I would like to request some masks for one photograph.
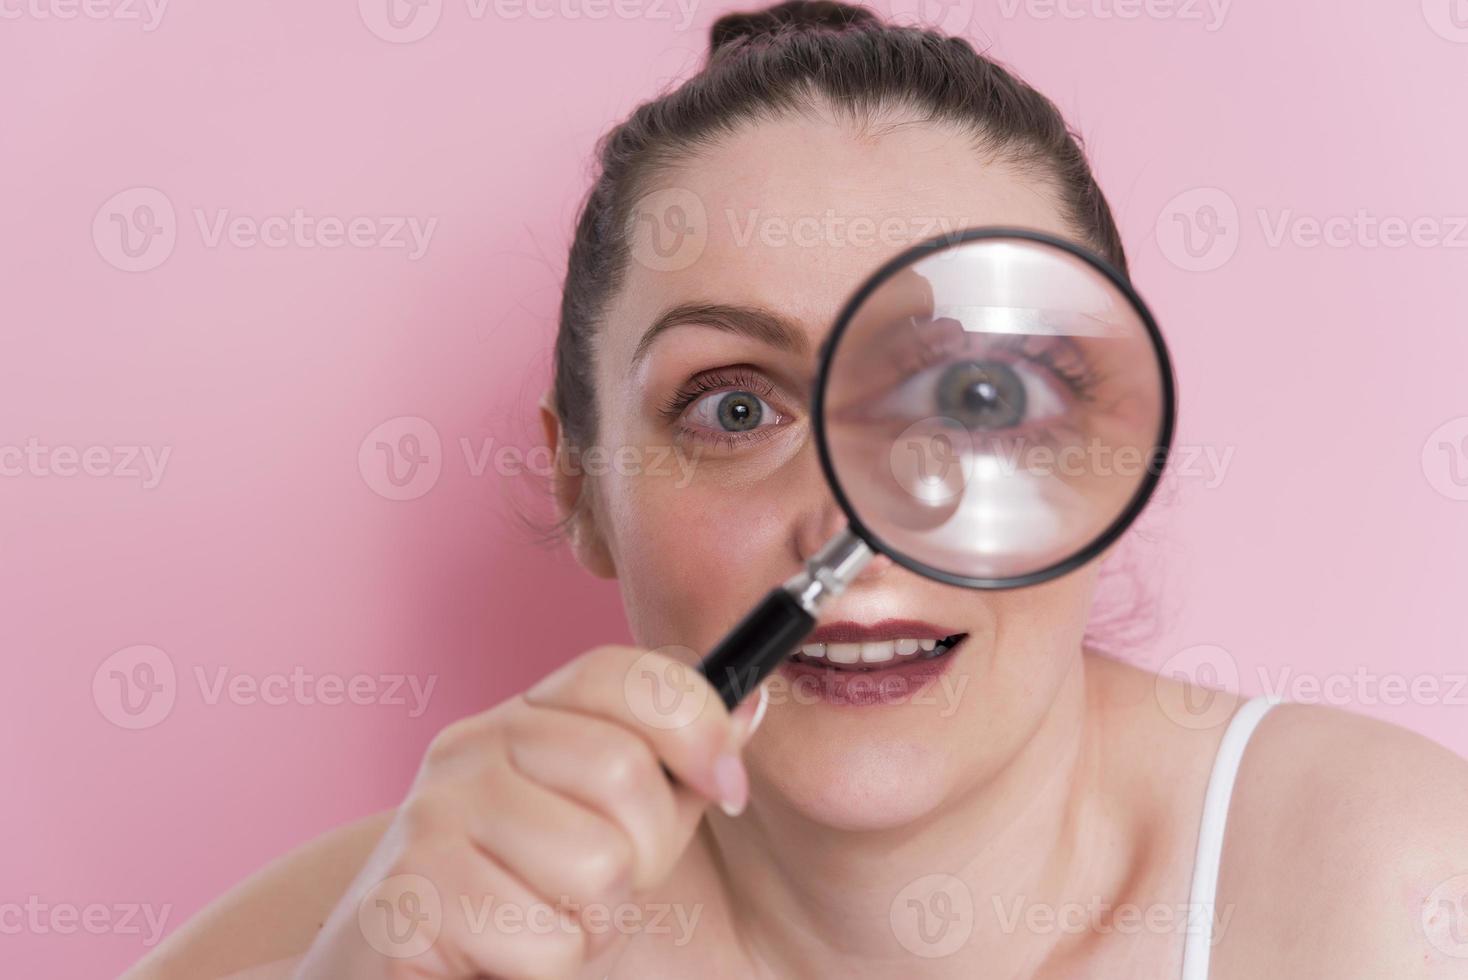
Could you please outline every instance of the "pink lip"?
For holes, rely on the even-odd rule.
[[[966,638],[961,640],[943,656],[930,659],[914,659],[885,668],[855,671],[791,660],[784,661],[779,670],[797,696],[804,698],[814,697],[827,704],[846,706],[899,705],[912,701],[916,695],[950,668]],[[840,622],[819,627],[808,639],[808,643],[873,642],[905,638],[940,639],[962,632],[919,621],[890,619],[871,624]]]

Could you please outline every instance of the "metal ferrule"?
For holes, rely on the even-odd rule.
[[[808,613],[815,617],[826,599],[840,595],[870,561],[874,553],[868,545],[848,528],[832,539],[807,561],[803,570],[785,582],[782,587],[793,596]]]

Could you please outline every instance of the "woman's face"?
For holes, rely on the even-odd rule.
[[[981,160],[963,137],[929,124],[911,123],[857,136],[848,126],[792,119],[747,126],[666,177],[651,210],[664,216],[663,228],[639,221],[625,284],[608,309],[596,352],[597,442],[610,456],[594,477],[581,555],[618,578],[633,635],[645,647],[707,651],[765,592],[789,576],[845,523],[821,474],[808,413],[818,347],[848,296],[879,264],[916,241],[972,225],[1027,226],[1073,239],[1043,183]],[[990,778],[1027,742],[1076,665],[1095,582],[1095,563],[1037,587],[987,593],[939,584],[880,559],[822,613],[823,624],[906,620],[930,625],[898,628],[916,638],[965,633],[939,674],[875,688],[824,683],[811,674],[774,676],[769,714],[745,755],[758,800],[777,799],[821,824],[852,829],[896,826],[915,819]],[[669,310],[722,307],[668,321]]]

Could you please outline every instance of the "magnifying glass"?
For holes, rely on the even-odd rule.
[[[849,524],[807,561],[803,570],[770,592],[698,666],[731,710],[814,631],[822,604],[843,592],[877,552],[933,580],[978,589],[1006,589],[1038,584],[1075,569],[1097,556],[1131,525],[1157,486],[1175,428],[1175,385],[1170,361],[1156,322],[1128,281],[1102,259],[1071,242],[1033,230],[985,227],[939,236],[911,247],[878,269],[849,299],[822,349],[811,409],[821,468]]]

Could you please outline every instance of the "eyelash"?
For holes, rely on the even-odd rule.
[[[1056,357],[1058,344],[1033,350],[1028,349],[1047,342],[1048,338],[1041,335],[992,335],[991,346],[1001,351],[1010,352],[1020,359],[1046,369],[1063,383],[1078,400],[1089,402],[1094,400],[1094,392],[1106,379],[1079,355],[1075,355],[1080,366],[1067,369]],[[951,361],[956,351],[941,349],[941,345],[925,345],[920,346],[915,362],[906,366],[908,374],[915,374],[925,368]]]
[[[695,376],[665,401],[658,412],[670,423],[678,427],[683,434],[721,446],[730,448],[764,438],[769,430],[789,420],[783,413],[774,425],[764,427],[742,434],[693,428],[680,423],[689,406],[708,394],[721,392],[748,391],[765,400],[775,397],[776,388],[769,381],[745,365],[707,371]]]

